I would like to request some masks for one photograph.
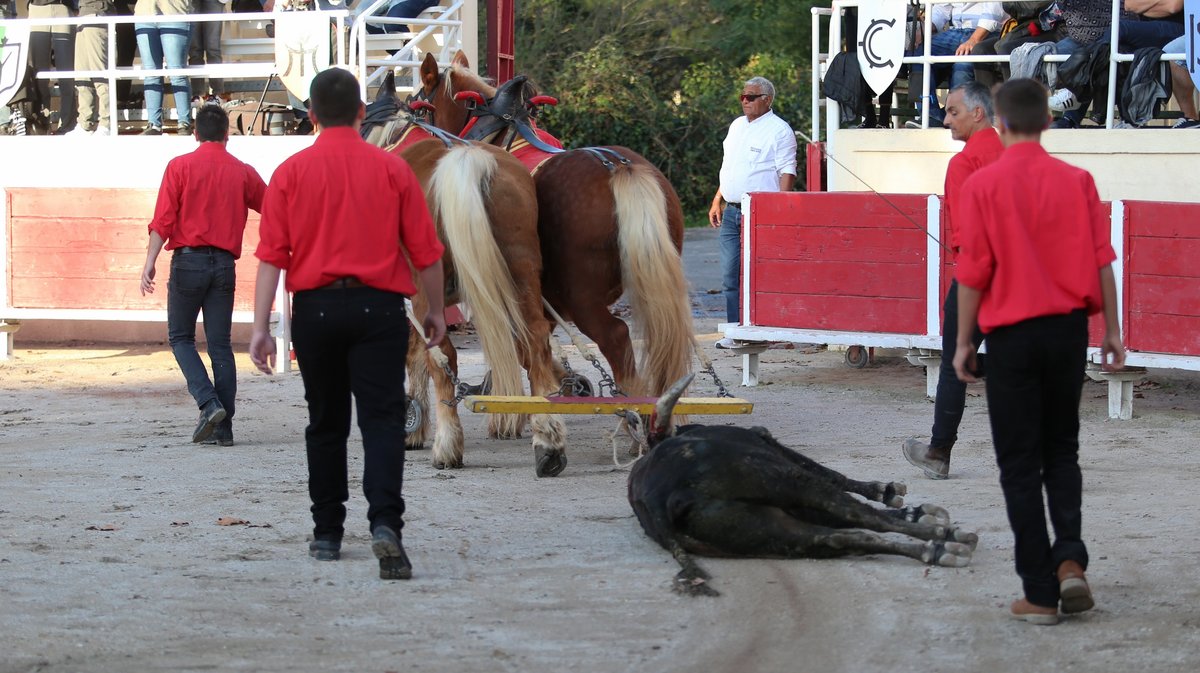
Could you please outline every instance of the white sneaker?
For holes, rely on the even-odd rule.
[[[1058,90],[1048,98],[1049,109],[1052,111],[1063,112],[1078,109],[1080,104],[1076,96],[1071,90],[1063,88]]]
[[[109,127],[106,125],[99,125],[93,133],[93,135],[98,136],[109,136],[111,135]]]
[[[88,131],[81,125],[76,125],[75,128],[63,134],[64,137],[77,137],[88,136],[92,135],[92,132]]]

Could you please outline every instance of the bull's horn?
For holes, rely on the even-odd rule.
[[[695,373],[689,373],[680,379],[661,395],[656,405],[654,431],[659,436],[665,436],[669,428],[674,407],[694,378]]]

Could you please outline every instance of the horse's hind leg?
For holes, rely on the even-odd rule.
[[[522,310],[530,330],[530,339],[528,347],[522,355],[533,395],[544,396],[553,394],[558,390],[560,379],[555,376],[555,364],[549,344],[551,327],[543,314],[539,295],[531,295],[530,300],[522,303]],[[534,414],[530,419],[536,476],[556,476],[564,470],[567,463],[565,442],[566,438],[566,428],[558,415],[546,414]]]
[[[839,472],[825,466],[793,449],[778,442],[764,427],[752,428],[765,442],[778,449],[792,462],[816,477],[845,491],[858,494],[869,500],[880,502],[890,507],[899,507],[903,505],[903,497],[907,491],[906,485],[898,482],[859,481],[851,479]]]
[[[613,378],[618,386],[626,395],[637,396],[645,393],[644,386],[637,375],[634,351],[627,323],[612,314],[608,307],[598,302],[589,302],[585,305],[572,308],[572,316],[579,330],[593,339],[610,366]]]
[[[463,461],[464,436],[457,404],[447,404],[442,402],[453,402],[455,395],[454,387],[450,376],[427,355],[430,359],[428,366],[434,381],[437,401],[433,405],[437,419],[436,428],[432,449],[432,463],[435,468],[462,468]],[[442,353],[446,358],[451,371],[457,373],[457,353],[447,337],[439,347]]]
[[[410,326],[409,345],[406,360],[409,404],[419,405],[421,411],[420,422],[414,430],[406,433],[405,445],[409,449],[421,449],[428,437],[431,418],[433,410],[429,408],[429,383],[430,375],[424,341],[416,330]]]

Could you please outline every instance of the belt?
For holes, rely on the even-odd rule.
[[[201,253],[210,254],[217,252],[232,254],[225,250],[214,246],[198,246],[194,247],[190,246],[184,246],[175,249],[174,252],[182,254],[197,254]]]
[[[344,277],[335,280],[330,283],[313,289],[317,290],[352,289],[370,287],[354,277]]]
[[[731,207],[737,210],[741,210],[741,206],[740,202],[727,202],[727,206]]]

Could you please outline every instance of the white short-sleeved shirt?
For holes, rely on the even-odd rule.
[[[779,191],[779,176],[783,174],[796,175],[796,138],[788,123],[769,111],[752,122],[743,115],[732,122],[723,144],[723,160],[719,176],[721,193],[727,202],[740,203],[746,192]]]

